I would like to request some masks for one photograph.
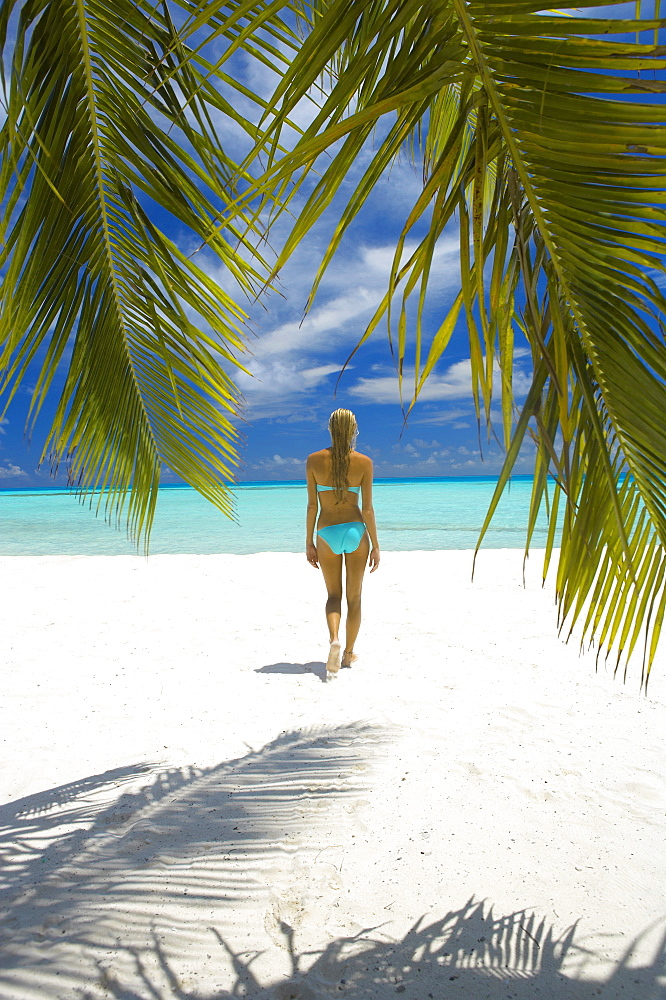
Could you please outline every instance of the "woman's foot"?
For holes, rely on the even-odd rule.
[[[330,644],[329,653],[326,665],[326,677],[327,681],[334,679],[337,675],[339,671],[341,663],[341,658],[342,652],[340,640],[333,640]]]
[[[357,660],[357,655],[351,650],[344,650],[342,655],[341,666],[344,667],[351,667],[353,663]]]

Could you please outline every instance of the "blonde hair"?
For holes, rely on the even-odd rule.
[[[348,487],[348,474],[350,455],[358,429],[355,415],[348,409],[338,409],[330,415],[328,427],[331,437],[332,480],[337,503],[343,501]]]

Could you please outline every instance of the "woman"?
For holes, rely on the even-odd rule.
[[[329,422],[332,446],[310,454],[306,464],[308,499],[306,530],[306,558],[314,568],[321,567],[327,589],[326,616],[330,638],[330,648],[326,667],[328,680],[335,678],[341,666],[350,666],[355,659],[354,646],[361,623],[361,591],[364,572],[369,559],[371,573],[378,567],[380,558],[372,500],[373,465],[370,458],[354,450],[358,429],[354,414],[345,408],[332,412]],[[339,629],[341,616],[343,555],[345,561],[346,577],[345,586],[347,609],[345,649],[340,648]],[[313,538],[319,505],[316,544]],[[359,491],[363,500],[359,509]]]

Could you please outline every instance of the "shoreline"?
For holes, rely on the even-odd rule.
[[[378,572],[366,578],[358,663],[330,685],[322,682],[326,649],[322,581],[300,553],[236,555],[0,556],[8,588],[2,637],[3,699],[0,813],[6,860],[0,957],[0,999],[173,995],[208,1000],[245,988],[250,1000],[316,1000],[336,996],[384,999],[395,992],[413,1000],[454,995],[470,1000],[516,997],[643,999],[658,992],[664,957],[657,954],[666,915],[663,763],[666,740],[666,644],[659,651],[646,697],[639,692],[640,657],[631,665],[625,685],[557,635],[552,588],[540,589],[541,550],[532,550],[525,589],[521,588],[523,550],[485,549],[477,557],[475,583],[470,583],[472,551],[386,552]]]
[[[234,495],[234,519],[229,519],[191,488],[165,489],[158,503],[149,547],[152,554],[259,554],[264,552],[289,551],[297,553],[302,550],[306,502],[305,487],[276,485],[243,488]],[[397,480],[380,484],[376,498],[376,515],[382,527],[381,541],[385,551],[416,551],[461,550],[475,547],[493,492],[493,482],[477,478],[473,480],[401,482]],[[40,496],[5,496],[2,506],[3,528],[0,555],[138,554],[122,528],[117,530],[95,514],[97,503],[81,505],[68,495],[45,493]],[[516,482],[499,505],[483,548],[524,546],[531,488],[529,482]],[[536,526],[535,544],[546,542],[546,524],[542,517]],[[418,509],[416,522],[411,514]]]
[[[375,485],[383,485],[395,483],[409,483],[419,484],[423,483],[472,482],[497,482],[500,477],[496,474],[487,473],[470,476],[426,476],[404,477],[375,477],[373,481]],[[227,484],[231,492],[237,488],[265,486],[269,487],[290,486],[306,487],[306,479],[302,477],[297,479],[281,480],[241,480]],[[0,496],[4,493],[45,492],[54,491],[76,497],[76,490],[61,486],[18,486],[0,487]],[[160,483],[158,490],[189,489],[196,492],[195,488],[186,483]],[[511,481],[533,481],[533,474],[516,474],[511,477]],[[97,490],[90,495],[96,495],[105,491]]]

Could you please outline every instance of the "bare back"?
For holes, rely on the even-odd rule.
[[[334,489],[317,493],[316,485],[333,487],[331,452],[330,447],[310,454],[307,461],[308,489],[313,491],[320,504],[319,527],[323,527],[336,524],[362,520],[358,494],[347,491],[343,501],[337,501]],[[351,450],[348,473],[348,486],[353,487],[360,487],[363,507],[371,506],[372,474],[372,463],[369,457],[358,452]]]

